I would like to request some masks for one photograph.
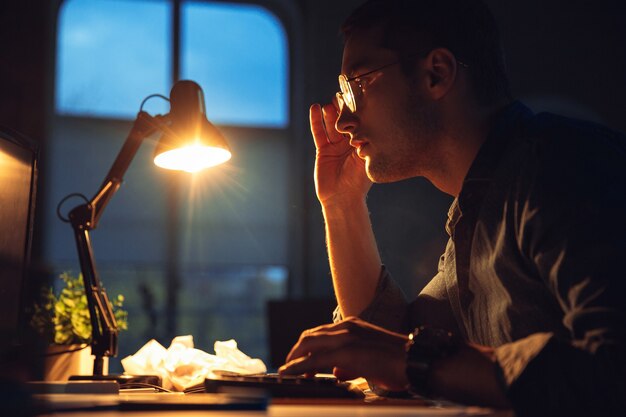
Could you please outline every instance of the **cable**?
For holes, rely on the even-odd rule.
[[[153,384],[137,382],[131,382],[129,383],[124,383],[120,388],[120,390],[130,389],[141,388],[152,388],[160,392],[172,393],[173,391],[170,390]]]
[[[159,94],[154,94],[147,96],[141,103],[139,112],[143,111],[143,107],[148,100],[152,98],[157,97],[161,98],[169,102],[170,102],[169,98],[166,97],[166,96]]]
[[[83,199],[87,204],[89,201],[86,196],[80,193],[73,193],[66,196],[61,200],[57,206],[56,213],[60,220],[66,223],[70,223],[70,219],[62,215],[61,210],[61,206],[69,199],[75,197],[79,197]],[[163,95],[159,94],[153,94],[146,97],[141,103],[139,112],[141,113],[146,102],[151,98],[158,97],[170,102],[169,98]],[[157,123],[163,118],[161,116],[157,116],[153,118],[154,126],[156,127],[161,126]]]
[[[85,195],[80,193],[71,193],[63,198],[59,203],[57,206],[56,213],[59,219],[65,223],[69,223],[70,221],[69,217],[64,217],[61,212],[61,207],[65,202],[71,198],[75,197],[79,197],[83,199],[87,204],[89,201]]]

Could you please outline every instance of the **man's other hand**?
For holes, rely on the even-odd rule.
[[[286,358],[286,364],[279,369],[279,373],[283,375],[298,374],[314,374],[323,370],[333,368],[333,372],[338,379],[345,380],[363,377],[370,382],[386,390],[395,391],[405,390],[408,382],[405,373],[405,346],[408,340],[407,336],[389,331],[354,317],[350,317],[338,323],[320,326],[303,332],[298,341]]]

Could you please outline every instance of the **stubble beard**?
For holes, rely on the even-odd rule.
[[[390,183],[418,176],[424,176],[429,172],[436,168],[439,160],[436,156],[436,138],[443,129],[440,116],[436,108],[423,100],[416,93],[409,95],[405,111],[400,114],[395,114],[390,124],[393,128],[387,135],[389,141],[396,145],[393,149],[387,150],[366,159],[366,172],[371,181],[377,183]]]

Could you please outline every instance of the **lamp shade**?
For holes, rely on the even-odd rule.
[[[155,150],[154,162],[157,166],[167,169],[195,172],[226,162],[231,158],[230,148],[222,134],[206,117],[205,103],[203,91],[197,83],[187,80],[181,80],[174,85],[170,93],[170,110],[169,117],[171,122],[170,126],[166,128]]]

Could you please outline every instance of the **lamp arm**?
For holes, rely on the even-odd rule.
[[[100,218],[108,202],[117,191],[123,182],[123,177],[136,154],[143,140],[157,130],[166,128],[166,122],[169,118],[168,115],[164,116],[160,115],[152,116],[145,112],[141,111],[138,115],[130,132],[126,140],[112,165],[99,190],[94,196],[89,203],[93,208],[93,216],[91,220],[91,229],[95,229]]]
[[[137,152],[142,141],[165,124],[168,116],[157,116],[153,117],[144,112],[140,112],[124,144],[99,190],[89,202],[78,206],[70,211],[69,217],[74,233],[92,326],[92,353],[95,357],[93,375],[103,375],[103,356],[113,357],[117,355],[118,341],[118,329],[111,304],[101,283],[95,265],[95,260],[90,238],[89,231],[95,229],[102,214],[108,203],[120,186],[124,175]]]

